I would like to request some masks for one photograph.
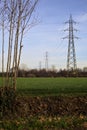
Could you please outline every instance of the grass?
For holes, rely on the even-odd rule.
[[[62,95],[62,94],[66,95],[70,94],[69,95],[71,94],[72,95],[76,94],[83,95],[87,93],[87,78],[18,78],[17,81],[17,89],[18,93],[25,95],[39,96],[54,95]]]
[[[46,117],[43,116],[39,117],[32,117],[25,119],[22,118],[14,120],[4,120],[0,122],[0,130],[3,130],[1,129],[6,130],[42,130],[40,129],[45,130],[55,130],[53,129],[58,130],[81,130],[85,129],[84,130],[87,128],[86,124],[87,126],[87,118],[83,117],[84,118],[76,117]]]
[[[87,78],[18,78],[17,81],[17,90],[18,94],[29,96],[43,96],[52,95],[50,96],[54,95],[52,96],[63,95],[83,95],[85,94],[86,96],[87,92]],[[2,80],[0,77],[0,86],[2,86]]]

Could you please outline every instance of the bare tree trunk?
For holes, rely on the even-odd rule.
[[[3,13],[3,17],[2,28],[2,84],[4,88],[4,15]]]
[[[11,64],[11,60],[12,48],[12,41],[13,37],[13,33],[12,29],[13,31],[12,26],[12,17],[11,19],[10,27],[9,34],[9,41],[8,52],[7,65],[7,71],[6,69],[7,75],[7,84],[8,82],[7,86],[9,86],[9,79],[10,77],[9,78],[10,72],[11,67],[10,69]]]

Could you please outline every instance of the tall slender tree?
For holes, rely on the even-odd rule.
[[[37,4],[38,0],[0,0],[0,7],[2,11],[1,12],[3,13],[0,13],[0,17],[3,18],[2,30],[3,33],[2,34],[3,39],[2,46],[2,64],[2,74],[4,70],[4,38],[4,33],[5,29],[8,33],[6,34],[8,39],[8,41],[6,41],[6,44],[8,44],[8,50],[6,70],[6,85],[9,86],[11,85],[15,90],[16,88],[16,80],[19,67],[21,57],[21,53],[23,45],[23,40],[25,31],[29,29],[35,24],[35,20],[33,19],[32,18],[34,10]],[[12,73],[12,84],[10,84],[10,79]]]

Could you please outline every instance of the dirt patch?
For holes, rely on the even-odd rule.
[[[87,116],[87,96],[77,97],[67,97],[59,96],[61,97],[55,96],[56,97],[52,96],[54,97],[50,96],[52,97],[23,97],[17,98],[14,106],[15,112],[18,116],[24,117],[29,116],[41,116],[39,115],[48,116],[71,116],[73,115],[78,116],[82,115]]]

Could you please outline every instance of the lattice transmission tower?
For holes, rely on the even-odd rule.
[[[46,52],[45,59],[45,68],[47,72],[48,70],[48,52]]]
[[[72,19],[72,15],[70,15],[70,17],[68,21],[64,23],[68,23],[69,24],[69,28],[64,31],[68,31],[69,33],[68,37],[64,37],[67,38],[68,38],[68,48],[67,61],[67,70],[68,72],[72,70],[75,72],[77,69],[76,56],[75,50],[74,39],[77,38],[77,39],[79,38],[74,36],[74,31],[78,31],[75,29],[74,29],[73,25],[77,23]]]

